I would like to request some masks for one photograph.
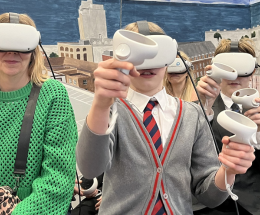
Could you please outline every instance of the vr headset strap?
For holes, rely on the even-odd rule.
[[[19,14],[10,12],[9,15],[10,23],[14,23],[19,24]]]
[[[230,52],[239,52],[238,46],[238,42],[236,41],[231,41],[230,48]]]
[[[35,84],[33,84],[33,85],[29,98],[26,109],[21,128],[18,145],[17,152],[14,169],[14,174],[16,174],[25,175],[28,152],[30,141],[32,126],[37,101],[41,87],[40,87]]]
[[[150,35],[150,32],[148,23],[145,19],[144,21],[139,21],[135,22],[137,23],[139,33],[145,35]]]

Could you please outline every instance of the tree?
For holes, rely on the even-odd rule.
[[[251,33],[251,38],[255,37],[256,35],[255,31]]]
[[[219,42],[219,38],[222,39],[222,37],[220,33],[216,32],[214,35],[214,38],[217,38]]]
[[[55,57],[59,57],[56,53],[52,52],[49,57],[51,58]]]
[[[243,36],[246,38],[249,38],[249,36],[247,35]]]

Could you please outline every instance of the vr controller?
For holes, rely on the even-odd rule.
[[[234,102],[238,104],[242,104],[243,108],[248,109],[254,108],[259,106],[259,103],[255,102],[255,98],[259,98],[259,94],[258,90],[251,88],[246,88],[235,91],[232,95],[231,98],[233,101]]]
[[[181,74],[187,72],[187,70],[182,60],[180,59],[182,58],[176,58],[172,64],[167,68],[167,72],[170,73],[174,73]],[[190,69],[192,65],[191,62],[187,61],[185,61],[185,63]]]
[[[241,114],[228,110],[224,110],[226,111],[222,111],[217,117],[217,120],[220,125],[224,128],[235,135],[229,137],[229,139],[235,142],[251,145],[251,146],[257,144],[256,137],[257,127],[256,123],[247,117]]]
[[[124,61],[131,62],[135,66],[137,70],[148,69],[161,68],[169,65],[175,60],[177,52],[177,41],[168,36],[164,35],[151,35],[145,36],[141,34],[134,32],[126,30],[119,30],[114,34],[113,41],[113,48],[114,58],[120,61]],[[129,71],[122,69],[118,69],[125,74],[129,74]]]
[[[208,76],[214,80],[218,83],[221,83],[221,79],[234,80],[237,78],[238,73],[236,69],[234,69],[234,68],[222,63],[217,63],[217,62],[212,64],[212,69],[207,71],[206,72],[207,76]]]
[[[26,53],[31,52],[38,46],[41,36],[40,37],[40,32],[36,30],[37,29],[32,26],[23,24],[9,23],[0,23],[0,51],[4,51],[21,52]]]
[[[80,185],[81,187],[81,191],[84,195],[88,195],[92,193],[97,189],[98,183],[97,178],[91,179],[87,179],[83,177],[81,178],[82,182]]]

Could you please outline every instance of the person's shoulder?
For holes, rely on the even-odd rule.
[[[42,88],[42,90],[53,95],[57,95],[55,96],[62,95],[67,95],[67,91],[64,85],[60,82],[56,80],[52,79],[48,79],[43,83]]]

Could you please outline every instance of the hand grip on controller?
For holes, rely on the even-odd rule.
[[[98,183],[97,178],[92,179],[94,180],[90,179],[90,180],[82,178],[82,180],[81,178],[82,182],[80,186],[81,186],[81,191],[84,195],[88,195],[92,193],[97,189]]]

